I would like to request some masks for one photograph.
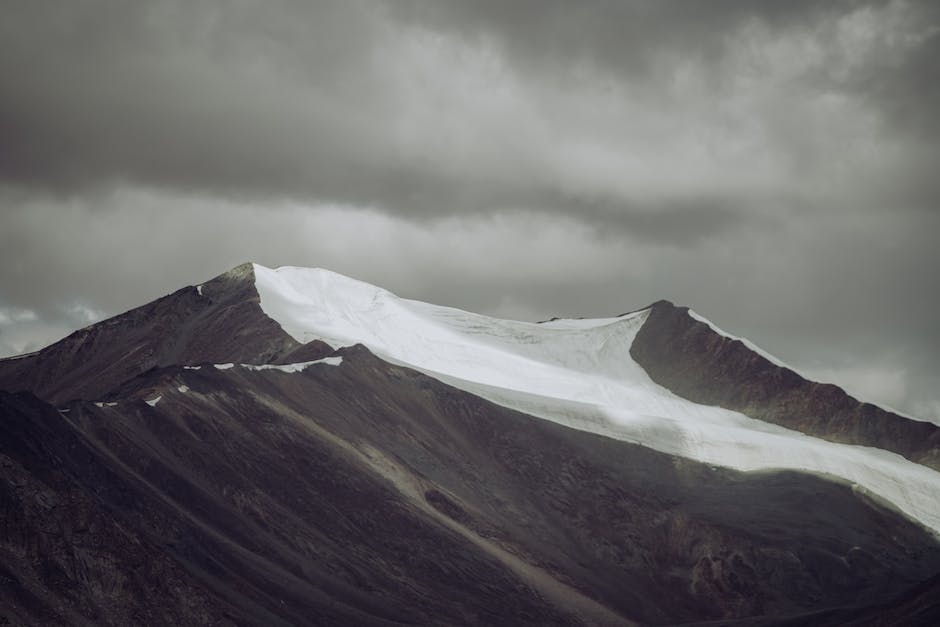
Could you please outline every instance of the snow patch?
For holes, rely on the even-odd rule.
[[[158,395],[158,396],[154,398],[149,400],[145,400],[145,401],[149,406],[154,407],[159,403],[162,398],[162,395]]]
[[[241,364],[241,366],[253,371],[272,370],[277,370],[282,372],[291,373],[299,372],[315,364],[324,364],[334,366],[339,366],[342,362],[342,356],[328,357],[311,361],[277,365],[273,364],[256,365],[246,364]]]
[[[95,402],[94,405],[99,408],[103,408],[104,407],[104,403],[102,402]]]
[[[68,408],[64,408],[62,409],[58,409],[59,413],[63,414],[70,413],[70,409]]]
[[[180,393],[184,393],[188,392],[190,388],[187,388],[189,387],[185,385],[181,385],[177,388]]]
[[[203,296],[203,287],[200,283],[200,285],[195,286],[197,293],[199,296]]]
[[[342,364],[343,360],[343,356],[336,356],[334,357],[328,357],[317,360],[309,363],[312,364],[323,364],[333,366],[338,366]]]
[[[221,364],[214,364],[214,367],[219,370],[225,370],[233,368],[236,365],[233,363],[225,363]]]
[[[741,470],[792,469],[837,476],[879,495],[922,523],[940,533],[940,473],[880,449],[829,442],[720,408],[693,403],[656,384],[630,356],[631,342],[650,314],[647,309],[616,318],[558,320],[539,324],[504,320],[400,298],[385,290],[325,270],[286,267],[275,270],[254,265],[261,309],[301,344],[320,337],[332,345],[363,344],[388,361],[414,368],[456,387],[481,396],[498,404],[571,427],[647,446],[663,452]],[[779,366],[782,362],[744,342]]]
[[[201,368],[201,366],[194,366],[184,365],[183,368],[187,370],[200,370]]]

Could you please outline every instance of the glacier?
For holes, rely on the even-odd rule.
[[[319,268],[280,267],[274,270],[254,263],[255,282],[262,310],[298,342],[321,340],[336,348],[361,342],[382,359],[411,368],[506,407],[573,428],[647,446],[658,451],[743,471],[794,470],[820,474],[850,483],[856,489],[877,495],[940,536],[940,473],[883,449],[830,442],[729,410],[690,402],[652,381],[629,354],[633,339],[647,318],[649,310],[603,319],[562,319],[539,323],[505,320],[399,297],[387,290]],[[747,347],[767,355],[750,342]]]

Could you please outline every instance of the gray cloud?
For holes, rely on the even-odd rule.
[[[36,320],[0,321],[0,352],[32,348],[86,322],[88,310],[108,316],[251,258],[265,264],[323,265],[388,287],[404,295],[506,316],[611,315],[664,297],[693,306],[730,330],[753,338],[792,363],[866,385],[887,372],[880,393],[922,410],[940,404],[940,346],[933,328],[936,294],[940,143],[938,67],[940,12],[933,2],[534,2],[420,0],[250,3],[90,0],[63,3],[0,1],[0,147],[0,311],[32,311]]]
[[[707,3],[681,2],[612,2],[605,0],[590,0],[573,5],[563,0],[526,0],[510,3],[488,0],[475,2],[420,0],[405,1],[390,5],[405,19],[455,33],[472,40],[496,40],[510,58],[530,70],[537,68],[556,76],[559,69],[576,70],[586,65],[619,75],[654,74],[675,58],[661,57],[690,56],[703,58],[710,65],[717,65],[727,50],[729,33],[750,22],[758,22],[773,29],[804,28],[859,7],[861,3],[796,1],[783,3],[770,0],[721,0]]]
[[[267,4],[263,7],[212,2],[178,3],[77,2],[62,6],[39,1],[7,9],[0,43],[0,75],[7,93],[0,106],[0,176],[13,183],[70,190],[127,183],[204,190],[214,193],[284,196],[380,207],[405,214],[548,207],[590,214],[598,196],[611,199],[628,217],[636,204],[667,202],[678,193],[680,204],[780,192],[790,174],[812,177],[836,158],[855,168],[885,168],[878,158],[861,159],[844,144],[880,141],[865,96],[893,112],[918,101],[918,79],[930,77],[929,49],[937,37],[916,41],[926,31],[918,7],[870,9],[856,3],[577,3],[415,2],[383,3],[339,2]],[[874,56],[895,79],[873,80],[867,57]],[[868,33],[885,13],[893,19],[885,33]],[[915,37],[915,41],[891,46],[884,41]],[[870,85],[872,94],[849,92]]]

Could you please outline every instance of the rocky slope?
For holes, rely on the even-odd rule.
[[[940,549],[929,534],[839,484],[795,473],[753,475],[712,468],[511,412],[355,348],[344,350],[339,366],[318,362],[299,372],[242,368],[158,369],[127,384],[105,403],[73,402],[60,412],[28,395],[4,395],[2,451],[6,474],[2,544],[9,581],[2,604],[10,620],[120,624],[129,616],[190,625],[230,620],[238,624],[314,624],[325,621],[358,624],[554,624],[671,623],[706,618],[791,614],[825,605],[850,605],[893,597],[940,569]],[[146,587],[157,576],[167,589]]]
[[[79,330],[33,355],[14,359],[0,360],[0,389],[30,391],[49,402],[58,403],[76,398],[97,399],[116,386],[154,367],[209,361],[217,362],[277,363],[280,359],[303,361],[304,355],[290,353],[302,347],[261,311],[251,264],[244,264],[197,287],[191,286],[115,317]],[[318,343],[303,347],[305,356],[323,354],[327,346]]]
[[[871,404],[854,399],[837,386],[807,380],[792,370],[776,364],[747,347],[742,341],[721,335],[705,322],[694,318],[686,307],[678,307],[666,301],[659,301],[650,307],[650,314],[631,347],[630,354],[643,367],[653,380],[677,394],[694,402],[727,408],[767,422],[781,425],[831,441],[883,448],[940,471],[940,427],[931,423],[910,420]]]

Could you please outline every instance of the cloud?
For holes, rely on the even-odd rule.
[[[9,95],[0,106],[0,177],[12,184],[71,191],[126,184],[377,208],[405,215],[521,210],[572,213],[642,230],[652,212],[680,230],[688,207],[697,202],[741,215],[770,200],[799,197],[821,188],[842,203],[866,198],[830,182],[848,179],[845,188],[865,187],[867,173],[889,170],[888,179],[905,160],[876,149],[905,151],[884,136],[882,113],[920,91],[915,79],[934,67],[922,59],[934,42],[921,6],[895,2],[889,5],[725,2],[703,6],[593,2],[571,3],[279,2],[260,7],[215,2],[130,4],[102,1],[55,5],[39,1],[8,10],[0,41],[0,76]],[[892,52],[892,89],[867,78],[871,63]],[[652,228],[644,234],[668,238],[673,229]]]
[[[0,308],[0,325],[7,325],[13,323],[26,322],[36,320],[37,318],[36,312],[28,309],[10,308]]]
[[[0,310],[23,318],[28,306],[89,321],[99,318],[102,310],[114,314],[190,283],[204,280],[249,259],[268,265],[307,265],[328,267],[418,297],[441,297],[440,289],[458,298],[468,284],[554,286],[583,281],[596,282],[638,274],[645,265],[642,256],[618,239],[605,238],[595,228],[559,214],[550,220],[531,214],[448,216],[426,222],[400,219],[379,211],[331,205],[310,205],[291,202],[272,202],[267,206],[190,194],[169,194],[161,190],[134,188],[96,196],[93,203],[49,197],[16,203],[8,198],[4,232],[0,233],[0,282],[3,300],[16,305]]]

